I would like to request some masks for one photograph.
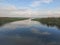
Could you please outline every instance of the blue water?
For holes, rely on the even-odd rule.
[[[0,27],[0,45],[60,45],[60,29],[59,29],[55,26],[53,27],[49,26],[49,27],[40,23],[40,22],[28,20],[25,20],[21,21],[17,21],[9,23],[6,24]]]

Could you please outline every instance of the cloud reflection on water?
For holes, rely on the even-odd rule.
[[[41,32],[41,31],[34,28],[31,29],[32,33],[43,35],[51,35],[51,33],[47,32]]]
[[[60,41],[59,40],[60,40],[60,38],[58,39],[58,37],[56,38],[56,36],[54,37],[55,34],[53,35],[52,32],[47,31],[46,27],[43,27],[43,25],[40,25],[40,23],[35,21],[31,21],[32,20],[16,21],[16,22],[9,23],[4,25],[4,26],[1,27],[0,30],[2,30],[0,31],[0,34],[2,33],[3,36],[0,35],[0,45],[60,45]],[[1,32],[1,31],[6,31],[6,32]],[[8,30],[7,32],[6,30]],[[45,28],[43,29],[43,28]],[[49,28],[49,29],[51,29]],[[42,28],[41,28],[42,27]],[[48,27],[47,27],[48,28]],[[39,29],[38,28],[39,28]]]
[[[28,28],[35,24],[39,24],[39,23],[35,21],[25,20],[23,21],[18,21],[10,23],[4,25],[3,28],[14,29],[18,28],[16,27],[23,28]]]

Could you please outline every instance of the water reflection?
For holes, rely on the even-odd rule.
[[[60,29],[60,24],[56,25],[58,24],[52,24],[40,22],[43,24],[48,26],[48,27],[52,26],[51,27],[57,26],[56,27]]]
[[[23,20],[25,21],[18,21],[9,23],[4,25],[5,26],[0,27],[0,45],[60,45],[60,29],[59,29],[55,27],[47,27],[47,26],[40,23],[40,22],[28,20]]]

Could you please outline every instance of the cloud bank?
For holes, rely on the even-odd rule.
[[[35,8],[43,4],[43,3],[46,3],[46,4],[52,3],[54,0],[34,0],[34,1],[32,1],[32,3],[29,5],[29,7],[20,7],[20,8],[18,8],[15,5],[10,5],[8,4],[8,5],[2,5],[0,4],[0,17],[60,17],[60,7],[57,7],[57,8],[53,9],[50,10],[51,9],[37,10],[33,8]],[[0,0],[1,2],[2,0]],[[34,10],[33,9],[34,9]]]
[[[59,17],[60,15],[60,11],[58,9],[57,11],[53,10],[45,10],[41,11],[39,10],[35,11],[29,8],[27,9],[18,9],[14,6],[8,6],[6,7],[0,7],[0,17],[57,17],[55,16]]]

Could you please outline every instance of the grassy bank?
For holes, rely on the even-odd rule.
[[[24,20],[29,18],[14,18],[4,17],[0,17],[0,26],[6,23],[13,22],[13,21]]]
[[[38,18],[34,19],[31,20],[33,20],[41,22],[43,24],[47,24],[49,26],[58,26],[60,29],[60,18]]]

